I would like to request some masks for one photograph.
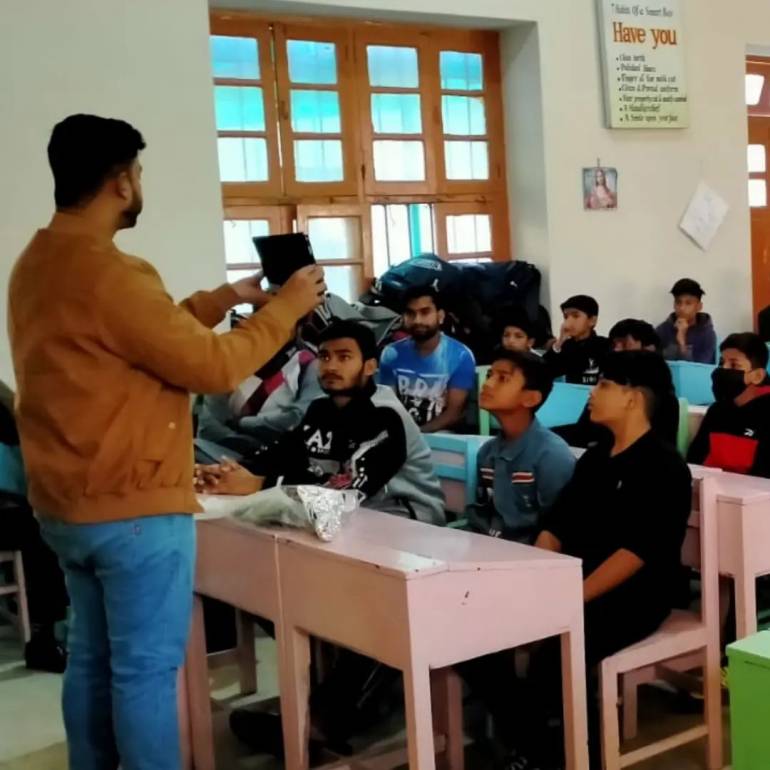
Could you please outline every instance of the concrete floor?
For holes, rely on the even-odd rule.
[[[28,672],[21,661],[19,644],[10,628],[3,625],[0,629],[0,770],[67,770],[65,737],[60,712],[61,676]],[[244,702],[237,699],[236,670],[224,669],[212,674],[212,691],[218,703],[215,713],[215,730],[217,738],[217,770],[280,770],[282,764],[266,757],[251,757],[230,734],[227,725],[227,708]],[[695,718],[673,713],[671,699],[665,693],[644,687],[640,694],[640,722],[642,739],[667,734],[690,725]],[[641,770],[698,770],[704,767],[702,744],[694,744],[637,766]],[[274,697],[277,691],[273,644],[271,640],[259,639],[258,644],[260,694],[257,699]],[[487,770],[486,763],[470,749],[468,754],[467,770]],[[388,737],[398,732],[404,720],[397,717],[387,730]]]

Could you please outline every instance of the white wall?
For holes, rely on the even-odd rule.
[[[47,224],[53,210],[52,183],[44,152],[52,126],[70,113],[87,112],[126,119],[142,131],[148,147],[143,156],[145,210],[136,229],[119,234],[118,246],[148,259],[158,267],[172,293],[180,297],[198,288],[215,286],[225,280],[221,204],[216,155],[212,89],[208,53],[208,12],[205,0],[3,0],[0,17],[0,147],[0,314],[4,325],[0,338],[0,379],[12,381],[7,339],[4,329],[7,279],[14,260],[36,229]]]
[[[683,130],[609,131],[603,127],[601,87],[594,0],[448,0],[422,0],[420,17],[412,13],[413,0],[272,0],[272,9],[310,13],[347,12],[394,18],[406,22],[429,18],[465,17],[465,23],[503,27],[503,56],[513,237],[519,256],[539,264],[547,274],[545,301],[555,308],[569,293],[594,293],[602,308],[600,327],[606,330],[617,318],[633,314],[658,321],[670,310],[669,288],[678,277],[689,276],[699,279],[707,290],[707,309],[713,313],[721,334],[751,326],[749,217],[746,192],[746,110],[742,99],[745,45],[770,43],[770,4],[765,0],[685,0],[688,69],[691,101],[691,128]],[[678,223],[699,179],[709,182],[732,206],[728,218],[709,252],[703,253],[678,231]],[[594,164],[597,157],[620,172],[620,209],[616,212],[583,212],[580,168]],[[215,0],[221,6],[257,7],[257,0]]]

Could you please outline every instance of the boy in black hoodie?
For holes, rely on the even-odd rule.
[[[598,320],[599,306],[594,298],[584,295],[577,295],[565,301],[561,306],[564,319],[559,338],[545,355],[545,359],[551,367],[555,377],[565,376],[566,381],[573,384],[594,385],[598,382],[602,363],[609,351],[609,342],[607,338],[596,335],[595,328]]]
[[[709,409],[689,450],[688,462],[720,468],[726,471],[770,478],[770,381],[767,374],[768,348],[758,335],[750,332],[729,335],[720,346],[721,364],[712,374],[713,390],[716,401]]]
[[[717,338],[710,314],[704,313],[702,299],[705,293],[697,281],[687,278],[683,278],[676,282],[672,288],[671,293],[674,297],[674,312],[656,330],[661,339],[664,359],[709,364],[715,363]]]

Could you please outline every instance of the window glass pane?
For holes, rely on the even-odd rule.
[[[227,220],[223,223],[226,261],[227,265],[258,263],[258,256],[252,241],[253,237],[269,235],[269,220]]]
[[[751,173],[764,173],[766,170],[766,149],[764,145],[760,144],[754,144],[747,147],[748,171]]]
[[[210,36],[210,52],[214,77],[246,79],[260,79],[258,51],[258,44],[256,39],[224,36]]]
[[[446,178],[452,180],[484,180],[489,178],[487,142],[471,141],[445,141]]]
[[[341,133],[341,128],[339,97],[337,92],[331,91],[299,90],[291,90],[291,119],[292,129],[297,132],[318,133]]]
[[[339,296],[349,302],[357,301],[360,294],[362,272],[360,267],[354,266],[324,266],[325,279],[327,286],[329,292]]]
[[[416,256],[422,253],[434,252],[433,215],[432,205],[428,204],[409,204],[412,245],[412,255]]]
[[[444,133],[458,135],[486,135],[486,129],[484,99],[480,97],[449,96],[445,95],[442,98],[442,112]]]
[[[486,214],[465,214],[463,215],[450,215],[446,217],[447,237],[448,250],[450,254],[458,254],[491,252],[491,239],[490,216]]]
[[[266,140],[262,138],[243,138],[222,137],[218,138],[218,151],[221,182],[267,181],[269,177]]]
[[[446,51],[441,51],[440,56],[441,88],[445,90],[483,90],[483,59],[481,54]]]
[[[390,267],[420,254],[433,251],[433,214],[431,204],[377,204],[372,206],[372,231],[374,270],[376,276],[380,276]]]
[[[342,154],[342,142],[338,140],[299,140],[294,142],[295,168],[296,180],[300,182],[320,182],[343,181],[344,177]]]
[[[377,140],[373,142],[373,147],[375,178],[379,181],[423,181],[425,177],[424,150],[422,141]]]
[[[333,84],[337,83],[336,48],[333,43],[295,40],[288,40],[287,45],[289,75],[291,82],[299,84]]]
[[[316,217],[308,219],[308,236],[311,242],[314,254],[317,260],[353,260],[362,258],[361,249],[361,240],[360,217]]]
[[[417,88],[419,84],[419,77],[417,52],[416,48],[387,46],[367,46],[369,81],[372,86],[388,87]]]
[[[746,74],[745,86],[746,104],[749,106],[756,106],[760,101],[765,80],[764,76],[757,74]]]
[[[422,128],[420,105],[420,96],[416,94],[372,94],[371,99],[372,120],[375,133],[406,134],[421,134]]]
[[[765,180],[761,179],[752,179],[748,181],[749,202],[751,207],[755,208],[766,207],[767,205],[767,185]]]
[[[223,131],[263,131],[265,127],[265,121],[262,89],[258,87],[215,86],[216,129]]]

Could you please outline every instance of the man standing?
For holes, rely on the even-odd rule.
[[[140,133],[126,122],[76,114],[56,125],[47,150],[55,182],[56,212],[48,228],[38,230],[16,264],[10,281],[8,327],[17,382],[18,427],[29,480],[29,498],[40,519],[42,532],[63,566],[74,612],[63,698],[70,767],[80,770],[177,770],[180,763],[176,708],[176,675],[183,658],[191,607],[194,552],[194,523],[190,514],[198,510],[192,482],[193,462],[189,392],[228,392],[267,361],[293,336],[295,323],[323,300],[323,272],[314,266],[296,274],[266,307],[232,332],[219,336],[212,330],[232,305],[265,302],[257,277],[196,294],[178,306],[169,297],[156,270],[147,262],[119,251],[112,240],[118,230],[134,226],[142,209],[140,151],[146,146]]]
[[[410,336],[390,345],[383,351],[380,363],[379,383],[392,387],[409,413],[425,433],[449,430],[462,421],[469,393],[475,386],[475,361],[472,353],[465,345],[443,334],[441,330],[445,315],[437,293],[430,287],[415,287],[405,294],[404,328]]]

